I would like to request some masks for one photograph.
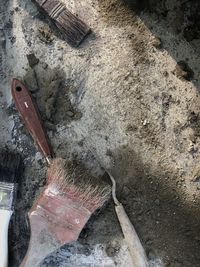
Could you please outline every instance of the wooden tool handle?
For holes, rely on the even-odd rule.
[[[44,218],[37,214],[37,210],[34,211],[34,210],[29,213],[29,217],[31,229],[31,237],[29,245],[28,250],[25,257],[20,265],[20,267],[39,267],[40,263],[51,253],[60,247],[60,245],[51,233],[49,233],[48,228],[48,224],[46,218]]]
[[[127,243],[134,266],[135,267],[149,267],[146,255],[144,249],[136,232],[133,226],[124,209],[121,203],[120,205],[116,205],[115,208],[124,236],[125,239]]]
[[[44,155],[48,162],[50,157],[51,159],[53,155],[53,154],[51,146],[49,142],[47,134],[43,126],[43,124],[37,107],[31,95],[31,94],[24,84],[22,84],[19,80],[15,79],[13,79],[12,86],[12,95],[15,102],[16,107],[20,114],[29,132],[38,146],[40,150]]]

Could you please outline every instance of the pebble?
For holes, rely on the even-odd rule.
[[[161,48],[162,44],[161,39],[159,37],[155,37],[152,41],[151,44],[156,48]]]
[[[33,54],[35,53],[30,53],[32,54],[28,54],[27,57],[28,62],[30,67],[32,68],[39,63],[39,59]]]
[[[74,116],[74,113],[71,111],[67,111],[66,114],[67,116],[72,117]]]

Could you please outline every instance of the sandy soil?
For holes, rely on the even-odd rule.
[[[200,33],[198,1],[173,0],[163,0],[158,2],[154,0],[133,1],[107,0],[72,1],[65,1],[68,7],[86,21],[92,27],[92,32],[78,49],[71,48],[30,1],[24,0],[2,0],[0,7],[0,113],[1,125],[0,146],[18,150],[24,158],[24,171],[19,183],[19,194],[15,212],[10,231],[10,241],[11,267],[18,266],[26,251],[29,235],[27,212],[45,184],[46,165],[23,126],[16,111],[13,107],[10,92],[11,77],[17,77],[24,81],[30,88],[37,101],[55,151],[58,156],[75,159],[85,164],[88,169],[101,176],[103,172],[100,165],[109,169],[117,179],[119,199],[124,205],[145,247],[151,266],[180,267],[200,267],[200,190],[200,171],[199,167],[200,153],[200,127],[199,76],[200,68],[199,49]],[[42,266],[99,267],[132,266],[127,248],[124,242],[112,205],[110,201],[103,209],[93,216],[75,244],[66,245],[45,260]]]

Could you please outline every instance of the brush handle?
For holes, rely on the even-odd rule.
[[[31,230],[31,237],[27,253],[20,266],[21,267],[39,267],[40,263],[51,253],[61,246],[60,245],[48,230],[48,224],[46,219],[41,216],[38,216],[37,212],[36,210],[29,213],[29,217]]]
[[[59,195],[57,185],[49,184],[47,188],[41,194],[36,201],[31,209],[29,213],[29,217],[31,229],[31,237],[28,250],[26,255],[20,267],[36,267],[51,253],[64,244],[73,242],[77,240],[81,231],[87,222],[91,215],[91,212],[83,206],[81,202],[74,199],[69,198],[68,196],[63,194]]]
[[[0,254],[0,267],[7,267],[8,265],[8,230],[10,219],[12,215],[13,212],[8,210],[0,210]]]
[[[40,150],[44,155],[48,162],[50,157],[51,159],[53,155],[53,154],[51,146],[46,132],[43,126],[42,120],[37,107],[31,95],[31,94],[24,84],[22,84],[19,80],[15,79],[13,79],[12,86],[12,95],[15,102],[16,107],[20,114],[29,132],[38,146]]]
[[[115,206],[115,208],[124,236],[126,242],[128,246],[130,254],[131,255],[134,266],[135,267],[149,267],[146,255],[144,249],[136,232],[133,225],[132,224],[125,211],[121,203],[120,204]]]

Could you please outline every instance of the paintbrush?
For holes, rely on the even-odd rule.
[[[33,0],[33,2],[37,4],[48,16],[61,32],[67,42],[71,45],[77,47],[83,40],[90,31],[90,28],[80,19],[69,11],[63,3],[58,0]]]
[[[31,238],[29,248],[26,256],[20,267],[36,267],[45,257],[56,249],[63,245],[77,240],[80,233],[92,214],[108,200],[111,189],[109,185],[99,181],[92,176],[81,166],[62,159],[53,159],[52,150],[45,131],[36,105],[33,100],[29,91],[19,80],[14,79],[12,86],[12,93],[16,106],[33,138],[44,155],[47,161],[50,166],[48,171],[47,180],[47,186],[36,201],[29,213],[31,229]]]
[[[19,173],[20,165],[20,158],[18,154],[14,154],[7,151],[0,152],[0,253],[1,251],[0,260],[0,267],[8,267],[8,229],[10,220],[13,213],[14,206],[16,194],[16,181]]]

